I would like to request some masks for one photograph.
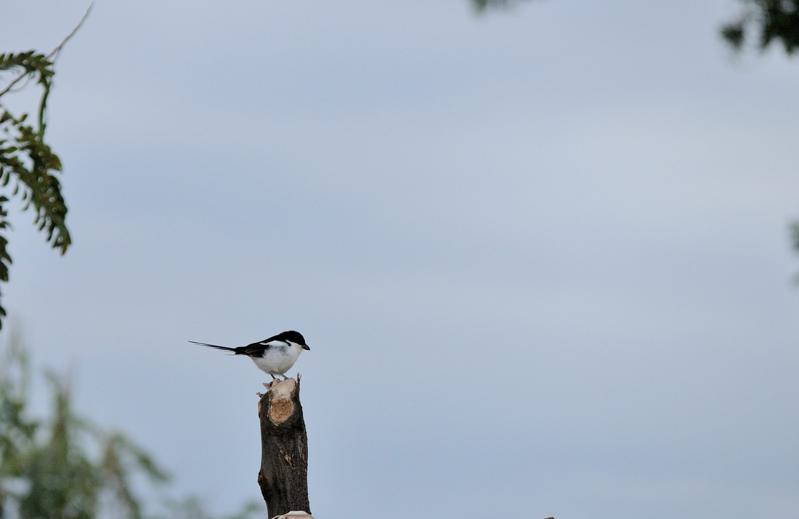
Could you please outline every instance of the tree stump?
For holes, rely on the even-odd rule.
[[[307,437],[302,408],[299,398],[300,380],[299,374],[296,379],[273,381],[266,394],[261,396],[258,406],[258,414],[260,422],[262,453],[258,481],[270,518],[296,511],[311,513],[309,502],[307,484],[307,458],[308,452]]]

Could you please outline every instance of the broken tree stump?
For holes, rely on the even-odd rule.
[[[300,384],[298,375],[297,379],[290,378],[286,380],[273,381],[267,392],[260,398],[258,407],[261,435],[261,467],[258,474],[258,481],[270,518],[296,511],[311,513],[309,502],[307,484],[307,460],[308,454],[307,437],[302,408],[299,397]]]

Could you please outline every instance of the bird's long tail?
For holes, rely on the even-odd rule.
[[[233,353],[238,353],[236,348],[229,347],[211,344],[195,341],[191,341],[191,340],[187,342],[189,342],[195,344],[201,345],[221,350],[235,352]]]

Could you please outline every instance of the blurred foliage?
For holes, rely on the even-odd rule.
[[[791,224],[790,229],[791,237],[794,249],[799,252],[799,222],[795,222]]]
[[[781,44],[786,54],[790,56],[799,48],[799,0],[740,0],[743,5],[742,12],[738,17],[721,28],[721,34],[734,49],[741,50],[747,42],[754,39],[756,46],[763,50],[776,43]],[[794,222],[790,229],[793,249],[799,253],[799,222]]]
[[[521,3],[528,0],[471,0],[472,5],[477,13],[481,13],[488,9],[495,8],[507,8],[515,4]]]
[[[799,0],[738,0],[741,5],[741,13],[734,19],[723,25],[720,31],[723,38],[736,50],[742,49],[745,43],[751,39],[756,39],[756,45],[762,49],[769,47],[773,43],[781,43],[786,53],[791,55],[799,46]],[[476,12],[482,13],[493,8],[505,8],[528,0],[470,0]]]
[[[156,506],[147,507],[140,493],[135,490],[133,482],[148,482],[154,491],[164,487],[170,478],[152,456],[121,432],[103,430],[73,410],[70,386],[64,377],[51,373],[46,374],[51,400],[51,411],[47,417],[35,418],[29,412],[31,374],[27,352],[12,338],[0,362],[0,518],[17,517],[24,519],[89,519],[103,517],[123,517],[129,519],[161,518],[212,519],[197,498],[191,497],[180,500],[162,498]],[[249,503],[227,519],[245,519],[264,507]]]
[[[791,55],[799,46],[799,0],[741,0],[743,4],[742,13],[734,20],[723,26],[721,30],[722,35],[733,48],[740,49],[750,38],[755,38],[759,48],[764,49],[777,42],[781,43],[786,53]]]

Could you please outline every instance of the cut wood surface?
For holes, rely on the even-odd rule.
[[[268,510],[268,517],[283,516],[293,511],[303,511],[307,515],[287,515],[291,519],[298,519],[311,516],[307,485],[307,466],[308,452],[307,437],[302,408],[299,397],[300,383],[298,378],[272,382],[267,392],[259,399],[258,412],[260,422],[262,453],[258,482]]]

